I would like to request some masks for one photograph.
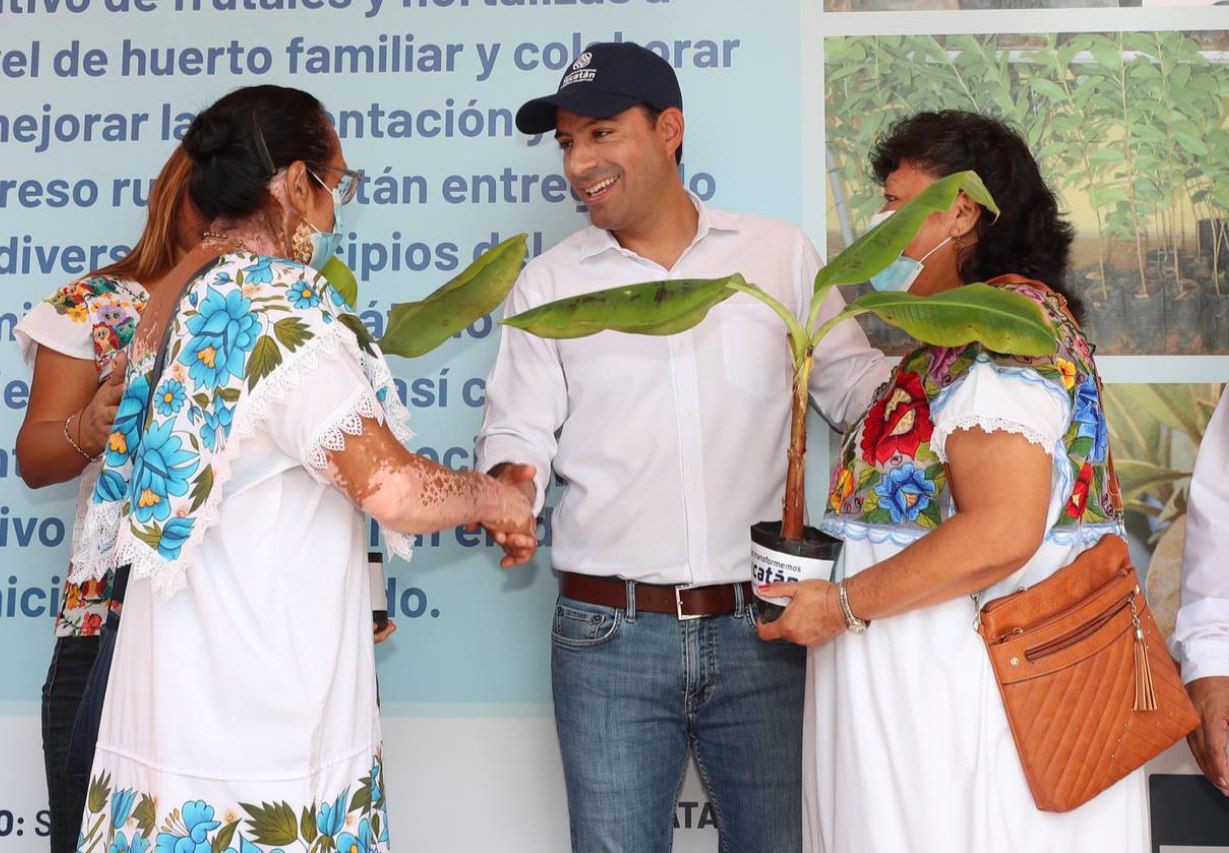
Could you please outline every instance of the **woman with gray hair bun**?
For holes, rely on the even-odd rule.
[[[383,763],[373,658],[364,512],[381,522],[390,551],[409,558],[410,536],[460,524],[482,523],[503,543],[522,546],[534,534],[530,505],[520,493],[476,472],[454,472],[407,451],[399,441],[410,435],[384,356],[317,271],[336,249],[342,208],[353,196],[361,174],[350,170],[321,104],[305,91],[260,85],[232,92],[199,115],[182,142],[194,162],[190,197],[209,223],[203,239],[155,290],[132,341],[128,382],[74,560],[74,578],[99,577],[112,567],[131,572],[81,829],[81,851],[214,850],[259,853],[296,844],[340,851],[388,849]]]

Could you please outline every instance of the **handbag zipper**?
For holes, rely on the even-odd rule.
[[[981,631],[982,618],[984,614],[989,614],[1003,604],[1031,589],[1031,587],[1021,587],[1010,594],[995,599],[980,607],[980,593],[972,595],[976,607],[975,630]],[[1070,613],[1077,610],[1084,605],[1086,601],[1081,601],[1070,605],[1059,612],[1047,617],[1040,623],[1030,626],[1027,630],[1037,630],[1053,622],[1064,618]],[[999,643],[1011,637],[1024,632],[1025,628],[1017,627],[1006,633],[999,636],[994,642]],[[1098,593],[1114,581],[1110,580],[1092,592],[1090,597]],[[1140,592],[1138,585],[1132,594]]]
[[[1025,650],[1025,657],[1032,662],[1064,650],[1093,634],[1130,605],[1138,591],[1138,588],[1117,604],[1090,621],[1060,636],[1035,647]],[[1012,633],[1021,632],[1024,630],[1018,628]]]

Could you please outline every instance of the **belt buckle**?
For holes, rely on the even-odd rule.
[[[702,586],[705,584],[691,584],[689,585],[678,585],[674,586],[674,595],[676,603],[676,616],[679,621],[689,621],[703,618],[704,614],[683,614],[683,603],[681,597],[681,592]]]

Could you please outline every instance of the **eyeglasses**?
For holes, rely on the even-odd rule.
[[[336,188],[339,195],[340,202],[343,206],[353,200],[357,193],[358,188],[364,177],[364,171],[348,169],[321,164],[318,168],[334,172],[342,173]],[[331,190],[318,175],[312,172],[313,176],[327,189]]]

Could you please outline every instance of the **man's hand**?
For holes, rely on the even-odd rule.
[[[112,371],[105,382],[99,385],[90,401],[77,416],[74,423],[70,425],[77,434],[79,444],[89,452],[96,454],[103,450],[114,423],[119,403],[125,388],[127,357],[122,351],[113,362]]]
[[[491,477],[521,493],[532,507],[536,497],[536,486],[534,480],[536,469],[531,465],[511,463],[502,463],[495,466],[488,472]],[[533,558],[536,552],[536,530],[526,534],[498,533],[487,528],[505,551],[505,557],[501,559],[500,566],[505,569],[528,562]]]
[[[790,598],[790,602],[779,618],[771,623],[759,623],[758,632],[761,640],[783,640],[810,648],[816,648],[824,645],[846,630],[847,625],[840,605],[837,585],[824,580],[810,580],[798,582],[770,584],[759,587],[757,591],[761,596],[769,598]]]
[[[1189,746],[1205,776],[1225,795],[1229,797],[1229,761],[1226,756],[1226,727],[1229,722],[1229,676],[1212,676],[1196,679],[1185,686],[1201,718],[1201,725],[1187,737]]]

